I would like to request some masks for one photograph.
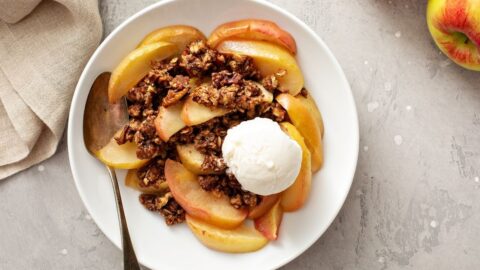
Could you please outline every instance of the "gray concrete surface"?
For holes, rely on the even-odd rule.
[[[355,181],[344,207],[331,227],[313,247],[283,269],[480,269],[480,74],[459,68],[438,51],[427,32],[425,19],[425,1],[413,0],[303,0],[299,1],[273,0],[274,3],[290,11],[314,29],[330,47],[344,69],[352,87],[359,113],[361,133],[361,148]],[[99,230],[86,212],[75,189],[68,162],[66,144],[64,140],[56,155],[43,163],[0,183],[0,269],[121,269],[121,253]],[[139,0],[103,0],[100,5],[106,34],[127,17],[155,1]]]

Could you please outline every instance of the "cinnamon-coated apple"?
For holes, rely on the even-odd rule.
[[[160,194],[166,192],[168,189],[168,185],[166,181],[161,182],[157,182],[152,185],[145,187],[141,185],[140,184],[141,179],[138,178],[137,171],[136,169],[130,169],[132,170],[128,170],[125,180],[125,185],[142,193],[153,194]]]
[[[245,20],[234,21],[225,23],[219,26],[213,31],[208,39],[208,43],[210,47],[215,48],[221,41],[228,39],[236,38],[270,42],[282,46],[292,54],[296,55],[296,43],[293,37],[287,32],[281,28],[275,23],[271,21],[255,19],[247,19]]]
[[[262,216],[254,220],[255,227],[258,231],[264,235],[267,239],[271,240],[275,240],[278,238],[278,234],[280,226],[283,216],[283,211],[279,200],[267,213]]]
[[[299,173],[294,183],[288,188],[282,192],[280,203],[284,211],[289,212],[294,211],[302,207],[306,201],[309,195],[311,188],[311,181],[312,177],[311,162],[310,152],[306,144],[304,139],[300,133],[295,126],[287,122],[282,122],[281,125],[282,129],[294,140],[299,144],[302,149],[302,159],[301,168]]]
[[[319,170],[323,163],[323,147],[321,135],[321,130],[319,124],[318,124],[314,115],[309,109],[300,99],[289,94],[281,94],[276,97],[277,102],[286,110],[291,121],[298,130],[305,140],[305,142],[311,154],[311,159],[312,171],[315,172]]]
[[[171,192],[175,199],[185,210],[188,214],[192,216],[222,228],[231,229],[239,226],[247,216],[247,210],[236,209],[230,204],[229,199],[225,196],[216,196],[202,189],[197,180],[197,176],[185,168],[181,163],[168,159],[165,165],[165,175]]]
[[[288,92],[293,95],[298,95],[304,84],[304,79],[301,71],[294,57],[286,50],[282,47],[263,41],[239,40],[224,40],[216,47],[221,53],[243,55],[252,57],[255,65],[262,76],[267,76],[277,74],[277,78],[279,83],[278,89],[283,92]],[[279,74],[284,73],[281,77]]]
[[[160,106],[158,114],[154,121],[154,123],[157,133],[162,140],[166,142],[173,135],[180,130],[186,126],[186,125],[182,119],[181,114],[182,110],[184,106],[184,102],[180,101],[175,104],[168,107]]]
[[[427,21],[428,27],[432,36],[440,50],[456,63],[465,68],[477,71],[480,71],[480,0],[429,0],[427,7]]]
[[[157,42],[152,44],[146,45],[136,49],[129,53],[118,65],[113,71],[109,81],[108,92],[109,102],[114,103],[118,101],[123,96],[133,87],[146,75],[147,75],[151,67],[151,62],[155,60],[162,60],[172,56],[178,52],[177,46],[171,43],[165,42]]]
[[[212,249],[224,252],[235,253],[253,252],[263,247],[268,243],[268,239],[259,232],[253,228],[245,225],[240,225],[239,227],[232,229],[223,229],[210,224],[187,214],[186,219],[187,224],[196,237],[206,246]]]
[[[171,43],[177,46],[179,52],[183,51],[191,42],[199,40],[204,40],[207,38],[199,30],[194,27],[186,25],[174,25],[157,29],[148,34],[139,44],[136,48],[161,41]]]

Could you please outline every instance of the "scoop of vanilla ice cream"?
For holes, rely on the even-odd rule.
[[[295,180],[300,170],[302,158],[302,150],[300,146],[286,134],[282,131],[279,125],[275,122],[266,118],[255,118],[255,119],[242,122],[238,125],[228,130],[222,146],[223,157],[230,170],[235,176],[244,189],[259,195],[268,195],[280,192],[288,188]]]

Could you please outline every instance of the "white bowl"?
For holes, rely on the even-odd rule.
[[[138,192],[120,185],[129,228],[138,259],[144,265],[153,269],[235,269],[271,269],[280,267],[297,257],[315,242],[331,224],[343,204],[351,185],[357,162],[359,138],[357,114],[351,91],[341,68],[328,48],[316,34],[301,21],[278,7],[263,1],[213,0],[192,1],[181,0],[159,2],[139,12],[124,22],[104,40],[88,62],[80,78],[73,98],[68,129],[68,141],[70,164],[78,191],[88,211],[102,231],[119,248],[121,240],[114,200],[113,191],[104,166],[88,154],[83,142],[83,119],[84,107],[89,90],[96,76],[104,71],[111,71],[127,53],[131,51],[146,34],[159,27],[175,24],[185,24],[197,27],[207,35],[219,24],[229,21],[247,18],[260,18],[274,21],[293,35],[299,48],[297,58],[305,77],[305,85],[311,92],[323,114],[325,125],[324,150],[325,162],[321,171],[314,176],[311,194],[305,206],[299,211],[285,215],[281,227],[279,239],[256,252],[243,254],[228,254],[211,250],[202,245],[184,224],[171,227],[166,226],[163,218],[144,209],[138,201]],[[118,171],[120,181],[124,178],[125,172]]]

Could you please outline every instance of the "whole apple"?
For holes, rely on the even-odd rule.
[[[427,21],[429,30],[432,36],[440,50],[456,63],[463,67],[471,70],[480,71],[480,0],[429,0],[427,10]]]

